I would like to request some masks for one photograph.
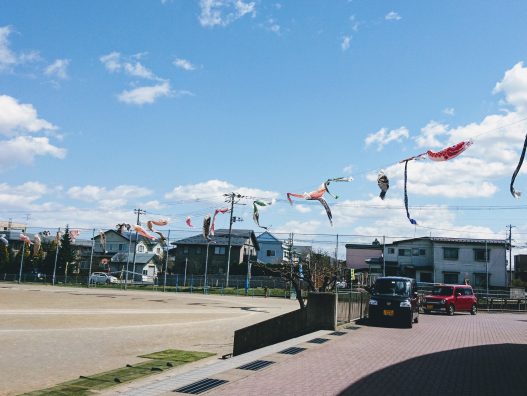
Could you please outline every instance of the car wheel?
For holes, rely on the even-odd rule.
[[[449,316],[453,316],[454,312],[455,312],[455,308],[453,304],[450,304],[447,309],[447,313]]]
[[[470,315],[476,315],[477,311],[477,307],[476,304],[474,304],[471,309],[470,313],[472,314]]]
[[[110,279],[107,279],[106,281],[106,285],[107,283],[109,286],[110,282]]]

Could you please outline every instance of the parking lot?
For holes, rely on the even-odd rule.
[[[248,395],[380,395],[384,396],[415,395],[507,395],[522,396],[526,394],[527,378],[525,371],[527,364],[527,314],[481,312],[474,316],[467,313],[421,315],[419,322],[410,329],[393,326],[345,325],[340,329],[342,334],[334,334],[330,331],[320,331],[280,344],[214,363],[215,367],[206,367],[187,374],[172,375],[168,372],[164,379],[149,379],[147,384],[128,384],[107,393],[131,396],[185,394],[177,391],[205,379],[224,382],[206,393],[213,396]],[[265,368],[254,371],[241,369],[244,365],[257,364],[267,363]],[[290,355],[281,353],[290,348],[302,349],[298,354]]]
[[[0,365],[0,395],[11,395],[51,386],[58,383],[77,378],[81,375],[90,375],[142,361],[138,355],[169,349],[178,349],[213,352],[220,355],[232,352],[234,330],[298,308],[298,303],[292,300],[228,296],[208,296],[196,294],[131,291],[102,288],[77,288],[5,283],[0,283],[0,338],[2,343]]]

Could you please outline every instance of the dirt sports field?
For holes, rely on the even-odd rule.
[[[58,383],[77,378],[81,375],[90,375],[144,361],[136,356],[168,349],[178,349],[213,352],[219,354],[210,360],[232,351],[233,335],[235,330],[299,308],[297,302],[280,298],[249,297],[115,290],[100,288],[78,288],[0,283],[0,330],[1,348],[0,371],[0,395],[14,395],[51,386]]]

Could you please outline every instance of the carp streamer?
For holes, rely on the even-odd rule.
[[[510,191],[513,196],[513,197],[518,198],[521,196],[521,192],[514,189],[514,183],[518,173],[522,166],[526,152],[527,146],[527,134],[524,143],[522,152],[517,166],[513,174],[510,185]]]
[[[168,224],[168,220],[162,219],[158,220],[151,220],[147,221],[147,227],[150,231],[158,234],[160,238],[160,241],[165,241],[166,239],[162,232],[158,231],[153,227],[154,225],[161,226],[165,226]]]
[[[253,201],[253,218],[254,222],[258,225],[258,227],[265,229],[266,230],[270,227],[261,226],[259,222],[259,213],[258,206],[262,206],[263,207],[268,206],[272,204],[271,202],[265,202],[260,200],[257,200]]]
[[[381,190],[379,197],[383,200],[385,199],[385,196],[389,188],[389,180],[387,176],[385,175],[383,171],[380,171],[378,175],[377,182],[378,185]]]
[[[330,222],[331,226],[333,226],[332,218],[332,214],[329,206],[323,197],[323,196],[327,190],[326,186],[327,180],[316,190],[309,193],[300,194],[294,193],[287,193],[287,198],[290,204],[293,205],[293,201],[292,201],[291,197],[301,198],[307,200],[318,200],[325,209],[328,218]]]
[[[203,222],[203,226],[202,233],[205,239],[208,241],[210,240],[210,237],[211,219],[210,215],[206,215],[204,218]]]
[[[210,235],[213,236],[214,236],[215,228],[215,222],[217,214],[224,214],[230,212],[230,209],[228,208],[219,208],[221,209],[216,209],[214,214],[212,220],[210,227]]]

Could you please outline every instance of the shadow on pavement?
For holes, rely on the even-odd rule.
[[[356,382],[343,391],[338,395],[381,395],[385,396],[412,395],[426,396],[431,395],[458,395],[462,396],[473,395],[492,395],[523,396],[527,394],[527,376],[524,371],[527,366],[527,345],[521,344],[493,344],[445,351],[417,357],[380,370]]]

